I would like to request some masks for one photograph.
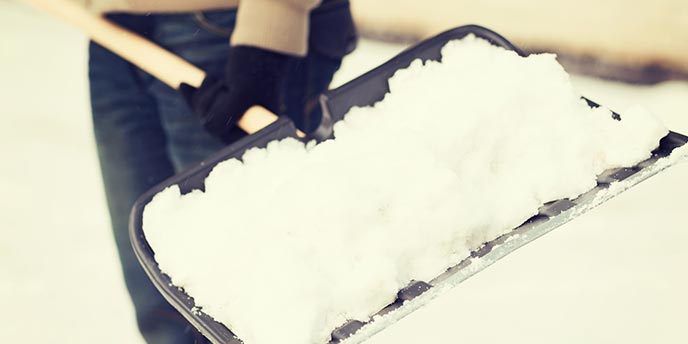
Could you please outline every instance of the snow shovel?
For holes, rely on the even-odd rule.
[[[330,343],[360,343],[425,304],[438,295],[487,267],[513,251],[678,162],[686,152],[682,149],[688,141],[688,137],[671,131],[662,141],[650,158],[633,167],[608,170],[599,175],[597,186],[574,200],[564,199],[551,202],[541,207],[539,213],[510,232],[482,245],[454,266],[429,281],[415,281],[398,292],[396,301],[373,314],[366,321],[352,320],[332,330]],[[191,169],[174,176],[145,193],[135,203],[130,220],[130,237],[137,256],[152,281],[167,300],[206,337],[216,344],[237,344],[242,342],[226,326],[214,320],[195,305],[193,297],[172,284],[170,278],[159,269],[142,227],[143,209],[155,195],[171,185],[178,185],[183,193],[204,188],[204,179],[217,163],[232,158],[240,158],[247,149],[254,147],[265,147],[269,141],[298,136],[291,120],[264,113],[251,116],[252,110],[244,116],[242,128],[252,134],[227,147]],[[334,122],[343,118],[351,107],[371,105],[382,99],[389,90],[386,82],[398,69],[407,67],[414,59],[439,60],[441,47],[450,40],[460,39],[471,33],[495,45],[524,54],[500,35],[479,26],[464,26],[434,36],[401,53],[387,62],[350,82],[321,96],[322,115]],[[67,17],[74,23],[83,28],[98,42],[123,56],[175,88],[182,82],[195,86],[200,85],[205,73],[152,44],[101,19],[94,17],[69,3],[61,4],[64,0],[28,0],[32,3],[45,6],[56,14]],[[592,107],[598,106],[594,102],[587,100]],[[261,130],[255,131],[267,123],[271,123]],[[74,12],[83,12],[75,19]]]
[[[399,291],[395,301],[369,317],[367,321],[351,320],[332,331],[329,344],[344,343],[360,343],[428,302],[438,295],[482,270],[508,254],[668,167],[674,164],[688,152],[676,149],[688,143],[688,137],[671,131],[661,140],[658,148],[652,152],[652,157],[633,167],[608,170],[598,176],[597,186],[574,200],[562,199],[547,203],[539,209],[539,213],[508,233],[478,247],[468,256],[440,275],[428,281],[415,281]],[[228,147],[201,164],[158,185],[139,198],[134,206],[130,220],[130,234],[136,253],[148,274],[165,297],[200,331],[215,344],[237,344],[242,342],[226,326],[216,321],[196,307],[192,296],[171,284],[171,279],[160,270],[154,258],[154,252],[147,241],[142,226],[142,217],[144,208],[156,194],[173,185],[178,185],[184,194],[196,189],[203,189],[205,178],[217,163],[232,158],[241,158],[246,149],[253,147],[264,147],[271,141],[293,135],[293,125],[281,119],[274,124],[274,130],[269,127]],[[382,99],[389,90],[387,81],[397,70],[409,66],[413,60],[420,58],[425,61],[441,59],[440,49],[448,42],[472,34],[495,45],[524,54],[500,35],[487,29],[477,26],[463,26],[443,33],[423,41],[363,75],[335,89],[325,92],[321,97],[322,111],[334,122],[340,120],[353,106],[369,106]],[[598,107],[595,103],[586,99],[591,107]],[[612,114],[616,119],[621,117],[617,114]],[[279,125],[287,129],[280,131]]]
[[[513,251],[676,163],[688,152],[676,149],[686,145],[688,137],[671,131],[662,140],[650,158],[633,167],[608,170],[598,176],[597,186],[575,199],[562,199],[547,203],[539,209],[539,213],[508,233],[475,248],[471,254],[443,273],[428,281],[414,281],[398,292],[396,300],[376,313],[370,315],[367,321],[351,320],[332,331],[329,344],[344,343],[359,343],[427,303],[438,295],[484,269]],[[232,158],[241,158],[246,149],[253,147],[264,147],[271,141],[293,135],[293,125],[280,119],[274,126],[284,126],[285,130],[267,128],[238,142],[215,155],[200,165],[174,177],[153,188],[136,201],[130,220],[130,235],[136,252],[145,269],[163,295],[200,331],[215,344],[237,344],[242,342],[226,326],[216,321],[196,307],[192,296],[171,284],[171,279],[160,270],[154,258],[154,253],[147,241],[142,226],[142,217],[144,208],[156,194],[173,185],[178,185],[184,194],[196,189],[203,189],[205,178],[217,163]],[[335,122],[339,120],[354,106],[369,106],[382,99],[389,90],[387,81],[397,70],[409,66],[414,59],[441,60],[441,48],[448,42],[472,34],[495,45],[524,54],[500,35],[485,28],[471,25],[450,30],[423,41],[363,75],[335,89],[325,92],[321,97],[322,112]],[[590,106],[597,107],[596,103],[586,99]],[[613,117],[620,119],[619,115],[614,112]]]

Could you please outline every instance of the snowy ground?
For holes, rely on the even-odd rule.
[[[4,124],[0,128],[0,153],[4,158],[0,171],[0,236],[0,309],[0,342],[52,343],[141,343],[121,277],[109,228],[92,136],[87,100],[85,38],[76,31],[11,4],[0,2],[0,73],[3,83],[1,97]],[[688,343],[688,335],[683,328],[688,307],[688,278],[685,273],[688,263],[688,231],[684,205],[680,201],[688,191],[688,164],[669,170],[518,251],[372,339],[371,344],[408,343],[488,342],[571,343],[645,342]],[[688,82],[674,82],[646,88],[577,77],[573,80],[584,95],[618,110],[630,104],[643,104],[659,114],[671,129],[688,134]],[[363,41],[358,51],[346,60],[337,82],[350,78],[384,61],[404,47]]]

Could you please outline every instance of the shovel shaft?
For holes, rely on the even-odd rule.
[[[200,69],[154,43],[134,33],[119,26],[104,18],[94,14],[70,0],[23,0],[24,2],[48,13],[76,27],[85,33],[94,41],[144,70],[171,87],[177,89],[182,82],[198,88],[205,77],[205,72]]]
[[[199,68],[152,42],[130,31],[123,28],[100,16],[94,14],[70,0],[21,0],[26,3],[72,25],[85,33],[94,41],[157,78],[174,89],[178,89],[182,82],[195,87],[199,87],[207,74]],[[238,123],[239,127],[251,135],[279,118],[267,109],[256,105],[247,110]]]

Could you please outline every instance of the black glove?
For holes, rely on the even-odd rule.
[[[282,96],[281,91],[289,64],[294,57],[254,47],[244,46],[231,47],[223,80],[218,80],[208,76],[197,90],[183,83],[180,89],[195,114],[200,117],[202,123],[207,130],[229,144],[245,135],[243,131],[236,127],[236,123],[249,108],[254,105],[260,105],[274,113],[279,113]]]

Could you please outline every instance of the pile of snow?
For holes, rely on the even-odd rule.
[[[265,149],[251,149],[244,155],[243,162],[231,159],[216,166],[206,181],[206,192],[196,191],[183,196],[175,185],[156,195],[144,211],[143,228],[161,269],[171,276],[174,284],[185,289],[205,312],[229,327],[247,344],[286,344],[327,343],[331,331],[349,319],[363,320],[394,300],[397,292],[412,280],[429,280],[466,257],[472,249],[514,228],[533,215],[543,203],[560,198],[573,198],[596,185],[596,175],[607,169],[633,165],[649,157],[667,130],[654,116],[637,107],[622,113],[622,121],[613,120],[608,108],[591,109],[572,88],[567,74],[549,53],[524,58],[471,36],[448,44],[442,49],[443,63],[416,61],[389,80],[391,93],[373,107],[352,109],[343,122],[335,124],[335,140],[306,145],[292,139],[273,142]]]

